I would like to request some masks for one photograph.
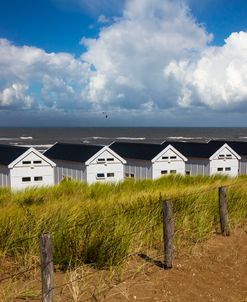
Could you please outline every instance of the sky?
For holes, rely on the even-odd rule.
[[[247,127],[247,1],[241,0],[47,0],[0,0],[0,126],[128,126],[201,127],[205,126],[234,127]]]

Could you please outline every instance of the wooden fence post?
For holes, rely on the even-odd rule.
[[[53,265],[52,248],[52,244],[50,234],[41,234],[39,242],[40,244],[40,250],[41,270],[42,290],[42,294],[41,301],[44,302],[53,302],[54,290],[54,272]]]
[[[164,245],[165,255],[165,259],[164,264],[165,262],[164,268],[172,268],[174,245],[173,240],[174,242],[174,229],[173,208],[173,202],[170,200],[166,201],[163,201],[163,231]]]
[[[227,203],[227,188],[223,186],[221,187],[219,187],[219,209],[220,221],[221,231],[222,235],[227,236],[231,235],[230,234],[230,230],[228,218]]]

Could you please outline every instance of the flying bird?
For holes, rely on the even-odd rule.
[[[104,113],[106,120],[108,117],[108,116],[107,112],[102,112],[103,115]]]

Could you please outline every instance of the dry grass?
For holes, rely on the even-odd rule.
[[[111,184],[97,184],[89,186],[83,183],[67,181],[51,188],[33,189],[12,193],[6,189],[0,190],[0,261],[5,264],[1,267],[0,278],[8,272],[13,272],[38,265],[39,261],[38,235],[44,231],[52,233],[54,262],[57,270],[67,270],[67,279],[62,282],[69,282],[67,287],[71,301],[80,301],[83,289],[89,286],[84,276],[86,270],[101,269],[102,273],[91,289],[91,295],[96,295],[107,285],[123,278],[126,266],[133,253],[151,254],[158,255],[162,253],[162,235],[161,200],[168,199],[174,199],[175,229],[175,237],[176,253],[210,237],[218,229],[218,196],[217,187],[221,185],[230,185],[228,189],[228,206],[231,225],[241,224],[247,216],[247,189],[245,185],[246,177],[231,179],[219,176],[211,177],[193,177],[171,176],[153,180],[135,181],[129,180],[115,185]],[[37,290],[30,285],[17,293],[11,292],[12,297],[30,297],[37,294]],[[4,288],[1,287],[1,297],[5,297],[2,301],[10,301],[8,282],[4,282]],[[138,270],[135,266],[135,271],[130,273],[134,276]],[[8,259],[12,260],[8,266]],[[80,279],[74,282],[70,282],[75,279]]]

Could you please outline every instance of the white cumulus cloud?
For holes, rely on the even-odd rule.
[[[0,39],[0,107],[11,104],[15,104],[21,107],[31,106],[35,106],[38,101],[40,106],[56,106],[58,107],[63,105],[75,107],[85,101],[82,96],[83,91],[86,85],[89,74],[89,68],[87,64],[67,53],[48,53],[41,49],[29,46],[16,46],[6,39]]]
[[[20,103],[22,108],[29,108],[31,105],[32,101],[32,97],[26,93],[29,87],[24,84],[18,83],[14,83],[9,87],[5,88],[1,93],[0,91],[0,107],[8,108],[19,107]]]
[[[17,46],[5,39],[0,39],[0,108],[47,108],[68,110],[72,109],[101,110],[121,110],[125,113],[130,110],[140,113],[162,112],[162,108],[172,115],[180,114],[188,108],[216,110],[220,108],[229,109],[237,111],[247,107],[247,32],[232,33],[226,40],[222,47],[216,47],[211,44],[213,37],[192,15],[187,5],[182,0],[127,0],[121,16],[114,19],[111,24],[104,23],[104,27],[100,29],[98,37],[94,39],[83,37],[80,42],[87,48],[79,59],[68,53],[48,53],[42,49],[31,46]],[[99,22],[106,22],[108,17],[103,11],[97,15]],[[91,7],[88,1],[77,1],[82,4]],[[95,0],[99,8],[103,2]]]
[[[186,60],[177,61],[173,61],[164,69],[165,80],[172,79],[176,82],[173,84],[177,87],[179,92],[177,101],[179,105],[186,107],[190,106],[203,105],[213,109],[224,108],[236,109],[245,107],[247,108],[247,32],[241,32],[239,33],[233,33],[225,40],[225,44],[221,47],[208,47],[202,51],[199,57],[193,57]]]
[[[145,102],[150,103],[150,99],[158,107],[166,107],[173,106],[174,101],[174,92],[171,88],[169,83],[163,80],[163,69],[173,60],[185,57],[192,52],[199,52],[206,47],[212,38],[212,35],[208,34],[203,27],[196,23],[195,19],[191,16],[187,6],[179,1],[161,0],[133,0],[128,2],[121,18],[111,25],[102,29],[98,39],[89,39],[83,38],[81,42],[88,48],[87,52],[82,55],[82,59],[94,67],[95,71],[90,81],[88,94],[88,98],[93,102],[103,102],[118,106],[138,108],[142,106]],[[120,99],[116,96],[120,95],[125,96]],[[102,83],[96,86],[95,83]]]

